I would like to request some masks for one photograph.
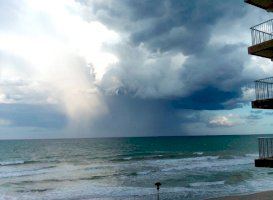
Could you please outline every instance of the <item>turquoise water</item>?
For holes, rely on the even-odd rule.
[[[163,184],[160,193],[160,199],[168,199],[172,200],[181,199],[204,199],[212,197],[249,193],[273,189],[273,169],[267,169],[255,168],[253,161],[258,155],[257,136],[207,136],[203,137],[167,137],[145,138],[118,138],[96,139],[69,139],[47,140],[24,140],[0,141],[0,199],[44,199],[48,200],[57,199],[95,199],[99,200],[134,199],[148,200],[157,199],[154,183],[159,181]]]

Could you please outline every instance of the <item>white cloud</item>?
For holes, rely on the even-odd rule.
[[[250,102],[254,100],[255,98],[255,88],[253,87],[243,87],[242,89],[241,87],[242,93],[242,101],[246,102]]]
[[[210,125],[208,126],[219,127],[230,127],[235,126],[240,124],[239,120],[238,122],[239,116],[233,115],[234,114],[230,114],[228,115],[216,116],[211,119],[208,124]]]
[[[119,41],[119,35],[115,32],[109,29],[98,21],[87,21],[83,19],[81,15],[83,7],[79,2],[72,0],[49,1],[37,0],[24,0],[16,3],[19,8],[16,12],[18,17],[14,19],[7,28],[0,31],[0,52],[1,56],[0,63],[0,103],[29,103],[33,104],[42,103],[59,104],[64,110],[74,123],[79,123],[106,112],[107,109],[96,86],[108,69],[109,65],[118,62],[118,58],[112,53],[107,50],[107,46],[111,45]],[[88,69],[88,65],[92,65],[92,69],[94,73],[93,79]]]

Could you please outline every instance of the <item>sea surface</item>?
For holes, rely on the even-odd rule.
[[[177,200],[185,199],[192,200],[197,200],[221,196],[252,193],[260,191],[273,190],[273,169],[254,168],[254,159],[258,157],[257,136],[206,136],[202,137],[166,137],[132,138],[79,139],[35,140],[6,140],[0,141],[0,199],[17,200],[87,200],[91,199],[100,200],[121,200],[125,199],[148,200],[158,199],[157,192],[154,186],[155,182],[160,181],[162,185],[159,195],[160,199]]]

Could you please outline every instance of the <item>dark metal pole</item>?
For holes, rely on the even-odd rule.
[[[156,182],[155,184],[157,191],[157,200],[159,200],[159,194],[160,186],[163,185],[159,182]]]

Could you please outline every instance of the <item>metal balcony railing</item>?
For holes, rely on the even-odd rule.
[[[273,19],[271,19],[267,21],[257,25],[250,28],[251,29],[252,45],[256,45],[269,40],[273,39]]]
[[[270,78],[260,79],[255,81],[255,90],[256,100],[271,99],[273,99],[273,77],[268,77]]]
[[[258,139],[259,153],[259,158],[263,158],[261,159],[268,158],[272,158],[273,156],[273,138],[269,137],[263,137],[265,138],[260,138]]]

